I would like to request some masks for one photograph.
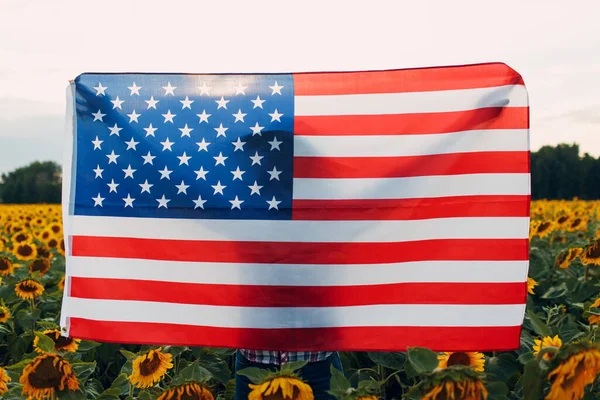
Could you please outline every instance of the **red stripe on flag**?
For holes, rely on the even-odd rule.
[[[359,306],[381,304],[524,304],[526,300],[526,283],[404,283],[351,286],[279,286],[207,284],[121,279],[71,277],[71,297],[95,299],[124,300],[222,306],[253,307],[330,307]]]
[[[405,262],[427,260],[528,260],[528,239],[446,239],[385,243],[316,243],[294,242],[245,242],[177,240],[81,236],[72,236],[72,252],[74,256],[129,258],[179,261],[293,264],[359,264]]]
[[[294,178],[382,178],[428,176],[488,173],[529,173],[529,152],[525,151],[503,152],[494,152],[458,153],[415,156],[385,157],[294,157],[294,167],[293,172]]]
[[[98,321],[70,317],[70,336],[86,340],[127,344],[173,345],[259,349],[278,351],[388,351],[392,348],[403,352],[408,347],[426,347],[436,351],[501,351],[519,349],[521,326],[501,327],[357,327],[333,328],[271,329],[227,328],[172,324]]]
[[[483,195],[479,196],[461,196],[430,198],[406,199],[333,200],[293,200],[293,220],[412,220],[438,218],[469,217],[528,217],[530,213],[529,201],[531,196],[525,195]]]
[[[515,71],[506,65],[501,63],[461,66],[380,71],[308,73],[293,74],[294,82],[294,94],[298,96],[319,95],[357,94],[408,92],[469,89],[499,86],[515,84],[524,84],[522,77]]]
[[[322,116],[294,116],[294,135],[395,135],[418,134],[435,134],[484,129],[529,129],[528,107],[494,107],[465,111],[411,114],[358,115]]]

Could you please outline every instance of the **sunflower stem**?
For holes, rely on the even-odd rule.
[[[130,383],[129,386],[129,398],[132,399],[133,399],[133,394],[134,390],[133,390],[134,388],[132,383]]]

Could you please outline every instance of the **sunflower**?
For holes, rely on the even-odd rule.
[[[15,289],[16,294],[23,299],[33,299],[37,297],[41,296],[44,291],[44,287],[38,282],[32,279],[25,279],[16,284]]]
[[[57,247],[57,249],[58,253],[64,256],[65,254],[65,247],[64,238],[61,238]]]
[[[527,290],[529,294],[534,294],[534,287],[538,285],[538,282],[536,281],[532,278],[528,277],[527,280]]]
[[[483,353],[477,352],[445,352],[438,356],[438,368],[444,369],[450,366],[455,365],[463,365],[472,367],[474,371],[479,372],[484,372],[485,357]]]
[[[553,337],[547,336],[542,339],[535,339],[533,349],[534,350],[533,355],[539,354],[542,349],[548,347],[553,347],[560,348],[562,345],[562,341],[557,334]],[[550,360],[554,357],[554,353],[545,353],[542,357],[546,360]]]
[[[581,248],[571,248],[562,252],[561,252],[557,258],[556,263],[558,267],[564,269],[568,268],[571,263],[582,253],[583,249]]]
[[[591,264],[600,266],[600,239],[597,239],[583,251],[580,257],[583,264]]]
[[[3,252],[5,247],[5,242],[2,240],[0,240],[0,252]],[[0,236],[0,239],[2,239],[4,238]]]
[[[139,356],[133,360],[132,373],[129,377],[129,381],[138,388],[146,388],[150,387],[161,380],[166,373],[167,370],[173,367],[172,360],[172,355],[168,353],[163,353],[160,347],[157,349],[151,350]]]
[[[466,380],[457,382],[447,381],[434,387],[420,399],[423,400],[444,400],[449,399],[474,400],[487,399],[488,393],[483,384],[480,380]]]
[[[57,287],[62,291],[64,291],[65,276],[63,275],[60,281],[58,282]]]
[[[560,215],[556,220],[556,225],[560,228],[562,228],[567,225],[567,224],[571,218],[571,216],[567,214],[562,214],[564,215]]]
[[[59,244],[58,239],[54,237],[50,237],[46,242],[46,245],[50,248],[57,248],[57,247]]]
[[[62,231],[62,225],[59,223],[55,223],[57,222],[53,223],[47,228],[55,235],[57,235],[61,233]]]
[[[11,379],[7,374],[5,369],[1,367],[0,368],[0,396],[7,392],[8,388],[7,383],[11,381]]]
[[[596,315],[591,315],[588,319],[590,325],[595,325],[599,323],[600,321],[600,316]],[[600,298],[597,298],[590,306],[590,308],[600,308]]]
[[[56,392],[67,389],[74,391],[79,388],[79,384],[70,364],[67,360],[57,355],[51,354],[43,354],[33,359],[24,369],[19,382],[23,384],[22,395],[32,399],[42,400],[55,398]]]
[[[10,319],[11,315],[10,310],[4,305],[0,305],[0,323],[4,323],[8,321]]]
[[[48,229],[45,229],[38,233],[38,237],[41,241],[45,242],[47,241],[54,236],[53,232],[52,231]]]
[[[36,254],[36,246],[31,243],[22,243],[17,245],[15,249],[14,254],[17,258],[22,261],[29,261],[34,259]]]
[[[373,395],[368,395],[370,396],[361,396],[356,399],[357,400],[378,400],[378,398],[377,397]]]
[[[16,233],[11,237],[11,241],[14,243],[24,243],[31,242],[32,238],[33,237],[29,234],[22,231]]]
[[[39,258],[35,260],[30,264],[29,269],[31,273],[37,272],[42,276],[46,274],[50,269],[50,263],[48,259],[43,258]]]
[[[66,337],[62,336],[59,330],[53,329],[49,329],[51,330],[46,330],[42,333],[54,341],[56,350],[59,351],[61,350],[67,352],[76,352],[81,341],[80,339],[74,339],[70,337]],[[44,353],[44,351],[37,347],[39,341],[39,337],[35,336],[33,344],[36,352],[40,353]]]
[[[249,384],[249,386],[252,390],[248,396],[248,400],[282,399],[305,400],[313,400],[314,398],[312,388],[297,377],[291,376],[278,376],[269,379],[263,383],[257,384]]]
[[[159,396],[157,400],[214,400],[213,394],[205,387],[198,383],[188,383],[183,385],[179,386],[166,390]]]
[[[584,218],[580,217],[577,217],[572,220],[568,225],[567,229],[569,232],[582,231],[586,230],[587,228],[587,222]]]
[[[12,262],[6,257],[0,257],[0,274],[1,276],[5,276],[9,275],[13,273],[15,268]]]
[[[50,260],[52,259],[52,254],[47,248],[43,247],[37,247],[36,250],[36,258],[44,258]]]
[[[534,236],[538,236],[539,238],[543,238],[549,235],[554,229],[554,225],[553,221],[542,221],[544,222],[539,222],[534,225],[533,232]]]
[[[545,398],[547,400],[580,399],[584,398],[584,391],[586,386],[594,382],[597,375],[600,370],[600,349],[594,346],[583,344],[576,344],[571,347],[576,349],[570,354],[562,356],[560,364],[553,370],[549,373],[548,378],[552,383],[550,391]]]

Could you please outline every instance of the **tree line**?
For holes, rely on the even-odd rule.
[[[600,199],[600,158],[595,158],[586,153],[581,156],[578,144],[561,144],[554,146],[545,146],[531,154],[532,199],[571,199],[575,197],[582,199]],[[6,174],[2,174],[0,182],[0,202],[9,204],[22,203],[60,203],[61,197],[61,165],[51,161],[41,162],[37,161]]]

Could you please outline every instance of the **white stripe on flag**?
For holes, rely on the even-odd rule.
[[[443,176],[427,176],[396,178],[343,178],[327,179],[305,178],[294,178],[293,189],[293,198],[299,200],[381,199],[401,199],[479,195],[530,195],[530,173],[512,173],[502,174],[486,173]]]
[[[71,257],[70,264],[72,276],[90,278],[126,279],[187,283],[208,284],[241,285],[289,286],[347,286],[421,282],[434,283],[498,283],[525,282],[528,270],[528,261],[424,261],[384,264],[353,264],[339,265],[235,263],[184,262],[152,260],[88,257]]]
[[[286,242],[396,242],[438,239],[515,239],[528,237],[529,217],[469,217],[416,220],[356,221],[302,221],[280,220],[219,220],[103,217],[89,216],[73,216],[72,221],[72,235],[111,237],[166,239],[183,240]]]
[[[524,85],[508,85],[497,87],[457,90],[397,93],[306,96],[296,96],[294,100],[295,116],[366,115],[448,112],[470,110],[491,107],[528,107],[528,95]]]
[[[378,326],[429,326],[434,327],[467,326],[517,326],[522,323],[525,304],[511,305],[379,305],[336,307],[311,307],[287,308],[215,306],[133,301],[86,299],[70,297],[68,301],[69,317],[106,321],[164,323],[234,328],[258,328],[262,329]]]
[[[329,157],[377,157],[414,156],[474,152],[505,151],[529,151],[528,129],[506,129],[504,130],[477,130],[440,134],[374,136],[365,134],[365,136],[294,136],[294,156]]]

